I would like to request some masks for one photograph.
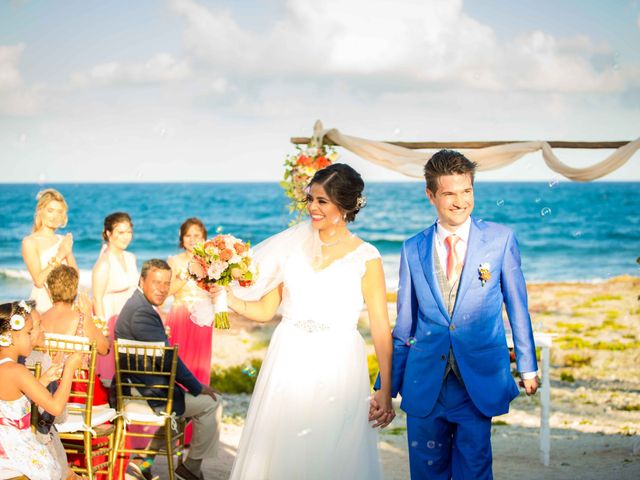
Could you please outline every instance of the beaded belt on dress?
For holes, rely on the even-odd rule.
[[[311,320],[307,319],[303,320],[290,321],[291,324],[296,327],[309,333],[314,333],[321,332],[329,330],[329,325]]]

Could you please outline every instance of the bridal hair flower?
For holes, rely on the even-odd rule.
[[[23,309],[27,314],[30,314],[31,312],[31,307],[23,300],[22,299],[19,303],[19,307]]]
[[[312,140],[307,146],[296,146],[297,152],[286,157],[284,164],[285,169],[283,179],[279,184],[284,190],[285,194],[290,200],[289,207],[289,211],[294,217],[290,225],[300,222],[307,213],[305,201],[308,193],[307,187],[309,182],[317,171],[327,167],[336,161],[338,154],[334,148],[326,145],[318,145]]]
[[[490,263],[486,262],[480,264],[478,271],[479,273],[479,278],[481,282],[482,287],[484,287],[487,281],[490,280],[491,276],[490,271]]]
[[[12,329],[13,330],[18,331],[23,329],[25,325],[25,319],[22,315],[16,314],[14,314],[10,319],[10,325]]]
[[[356,201],[356,205],[358,209],[360,209],[364,208],[367,204],[367,199],[363,194],[359,195]]]
[[[0,346],[3,347],[7,347],[11,346],[12,342],[11,336],[8,334],[0,334]]]

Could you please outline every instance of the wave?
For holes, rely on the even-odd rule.
[[[30,274],[27,270],[6,268],[0,268],[0,282],[4,279],[23,281],[30,284],[32,281]],[[87,270],[81,269],[80,272],[79,286],[85,288],[91,288],[91,278],[92,274],[91,270]]]

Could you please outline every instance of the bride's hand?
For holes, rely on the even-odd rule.
[[[371,400],[369,414],[369,421],[376,421],[371,427],[376,428],[378,427],[383,428],[387,427],[395,417],[395,412],[392,405],[392,401],[390,393],[381,389],[375,392]]]

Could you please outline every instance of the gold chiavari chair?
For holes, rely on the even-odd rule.
[[[95,342],[91,342],[86,338],[74,336],[51,334],[45,334],[45,350],[52,356],[59,352],[66,356],[80,351],[85,357],[81,366],[77,371],[72,386],[70,396],[74,401],[67,404],[67,415],[63,422],[55,425],[67,454],[79,454],[84,456],[84,466],[72,465],[72,470],[93,480],[97,474],[106,474],[108,479],[113,479],[113,468],[112,453],[114,449],[115,435],[115,425],[111,424],[116,416],[116,410],[106,405],[93,405],[96,377],[95,372],[97,351]],[[106,461],[96,462],[100,457],[106,457]],[[99,440],[94,443],[95,438]]]
[[[119,468],[122,472],[124,459],[131,454],[144,456],[155,455],[163,455],[167,457],[169,479],[174,480],[174,455],[178,455],[178,462],[182,462],[182,454],[184,447],[184,419],[176,416],[173,410],[173,397],[178,356],[178,346],[168,347],[162,342],[145,342],[122,339],[114,341],[116,373],[115,377],[117,406],[118,414],[116,434],[116,461],[120,463]],[[164,430],[164,446],[158,449],[152,449],[150,445],[144,448],[127,447],[126,438],[141,438],[151,441],[155,434],[139,432],[131,429],[132,426],[155,426]],[[146,401],[157,401],[165,406],[153,409]],[[153,388],[153,396],[145,396],[142,392],[148,392]],[[140,380],[145,377],[145,384]]]

